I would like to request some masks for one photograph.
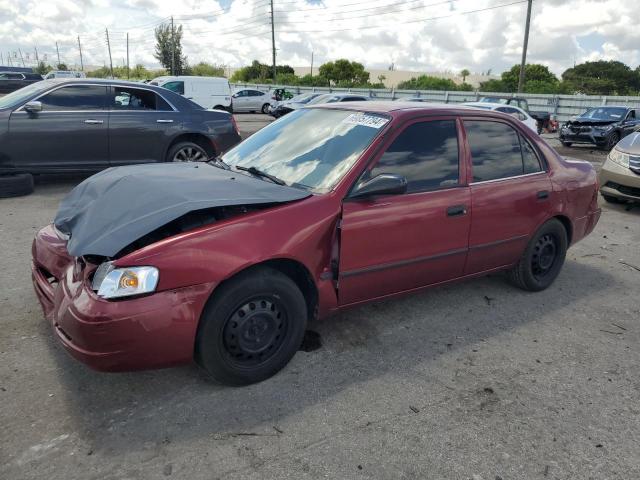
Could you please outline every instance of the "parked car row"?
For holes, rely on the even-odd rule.
[[[180,95],[160,87],[129,82],[94,79],[45,80],[23,88],[0,98],[0,174],[31,174],[80,171],[97,171],[111,166],[157,162],[176,162],[206,160],[221,154],[239,142],[240,136],[232,116],[227,112],[205,109]]]

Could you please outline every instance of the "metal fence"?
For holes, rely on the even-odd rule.
[[[428,102],[453,104],[476,101],[485,96],[515,97],[516,96],[526,98],[532,111],[544,111],[549,113],[560,122],[564,122],[592,107],[611,105],[622,105],[636,108],[640,108],[640,97],[614,96],[562,95],[534,94],[519,94],[488,92],[436,91],[414,90],[339,88],[291,86],[278,86],[278,88],[284,88],[296,94],[316,92],[325,93],[355,93],[365,95],[380,100],[395,100],[400,98],[417,97],[425,98]],[[249,88],[265,91],[271,90],[274,85],[262,84],[243,84],[237,83],[231,85],[234,90]]]

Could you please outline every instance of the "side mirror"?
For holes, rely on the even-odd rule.
[[[406,178],[400,175],[392,174],[382,173],[357,185],[349,197],[354,198],[361,198],[376,195],[380,195],[401,194],[406,193],[408,184]]]
[[[23,108],[24,108],[24,110],[30,113],[34,113],[42,111],[42,103],[39,101],[30,101],[25,104]]]

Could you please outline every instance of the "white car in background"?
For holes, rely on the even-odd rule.
[[[221,77],[187,76],[161,76],[152,80],[149,84],[160,86],[183,96],[206,109],[224,110],[231,112],[232,101],[231,100],[231,89],[228,79]]]
[[[235,92],[232,96],[233,112],[261,112],[265,114],[269,112],[271,106],[277,103],[271,93],[261,91],[254,89],[243,89]]]
[[[502,103],[476,102],[471,102],[469,103],[464,103],[463,105],[486,110],[492,110],[497,111],[511,115],[520,120],[532,130],[537,133],[538,129],[536,120],[531,117],[527,112],[518,107],[511,105],[506,105]]]
[[[44,77],[45,80],[54,79],[59,79],[64,78],[62,79],[79,78],[86,78],[86,74],[84,72],[76,71],[71,71],[55,70],[47,73]]]

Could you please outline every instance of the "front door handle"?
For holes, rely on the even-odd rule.
[[[545,190],[546,191],[541,191],[537,192],[537,198],[541,200],[548,199],[549,197],[549,192]]]
[[[89,119],[88,119],[83,122],[86,124],[103,124],[104,122],[103,120]]]
[[[465,205],[455,205],[457,206],[452,206],[447,208],[447,216],[461,216],[466,214],[467,210]]]
[[[159,119],[155,121],[158,123],[173,123],[173,120],[169,119]]]

